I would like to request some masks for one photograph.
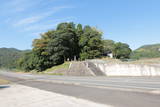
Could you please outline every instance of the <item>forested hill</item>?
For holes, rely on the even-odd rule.
[[[143,49],[143,50],[147,50],[150,49],[148,50],[158,51],[159,48],[160,50],[160,44],[154,44],[152,45],[145,45],[137,49],[139,51]]]
[[[16,63],[17,59],[21,57],[26,51],[22,51],[14,48],[0,48],[0,67],[11,68],[15,68],[16,67]]]
[[[133,52],[132,56],[131,57],[136,59],[147,58],[155,58],[160,57],[160,44],[155,44],[151,45],[145,45],[139,48],[134,51]]]

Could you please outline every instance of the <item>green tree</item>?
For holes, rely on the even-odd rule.
[[[53,34],[54,34],[55,31],[53,30],[51,31],[49,31],[43,34],[41,34],[41,38],[39,39],[35,39],[33,42],[33,47],[32,52],[34,55],[34,56],[36,59],[30,62],[32,62],[36,64],[35,66],[34,66],[36,70],[41,71],[42,71],[48,68],[53,66],[54,64],[53,65],[52,60],[50,60],[49,54],[50,54],[47,49],[48,49],[48,44],[51,39]]]
[[[91,59],[101,57],[103,47],[102,42],[102,37],[101,39],[102,35],[101,32],[100,32],[96,29],[89,26],[85,26],[83,30],[83,33],[80,38],[79,43],[80,48],[81,46],[81,51],[80,56],[81,60],[87,59]]]
[[[108,54],[113,52],[115,43],[113,40],[103,40],[103,55],[107,56]]]
[[[72,23],[62,23],[58,25],[55,33],[53,37],[50,41],[48,47],[49,53],[52,53],[51,56],[52,59],[57,59],[58,62],[62,63],[69,58],[71,60],[73,60],[75,55],[76,56],[78,57],[80,55],[78,55],[79,53],[78,48],[79,50],[78,45],[78,38],[76,34],[76,32],[75,25]]]
[[[35,62],[35,58],[36,58],[32,52],[28,52],[30,53],[27,53],[17,61],[17,62],[19,66],[17,67],[23,70],[28,71],[35,69],[35,64],[36,66]]]
[[[119,42],[115,44],[114,47],[113,52],[113,56],[118,59],[122,59],[129,58],[130,55],[132,51],[129,47],[129,45],[124,43]]]

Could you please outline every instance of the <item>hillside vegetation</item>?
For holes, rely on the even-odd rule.
[[[17,49],[11,48],[0,48],[0,68],[16,68],[17,64],[16,64],[18,59],[27,51],[21,51]]]
[[[154,44],[152,45],[145,45],[139,48],[132,52],[134,53],[131,54],[131,58],[133,59],[137,59],[152,58],[156,58],[160,57],[160,44]]]

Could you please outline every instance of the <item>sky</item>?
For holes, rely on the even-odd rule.
[[[121,42],[129,44],[132,49],[135,49],[143,45],[150,44],[160,43],[160,0],[0,0],[0,47],[15,48],[23,50],[32,48],[32,41],[40,36],[39,34],[47,31],[56,28],[57,24],[64,22],[73,22],[77,24],[80,23],[83,25],[88,25],[96,27],[103,32],[103,39],[109,39],[113,40],[117,42]]]

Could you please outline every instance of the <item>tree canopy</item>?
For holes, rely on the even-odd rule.
[[[113,40],[103,40],[103,55],[107,55],[106,56],[110,53],[112,53],[114,49],[115,43]]]
[[[113,56],[118,59],[122,59],[129,58],[132,51],[129,47],[129,45],[124,43],[118,42],[119,43],[115,43],[113,50]]]

